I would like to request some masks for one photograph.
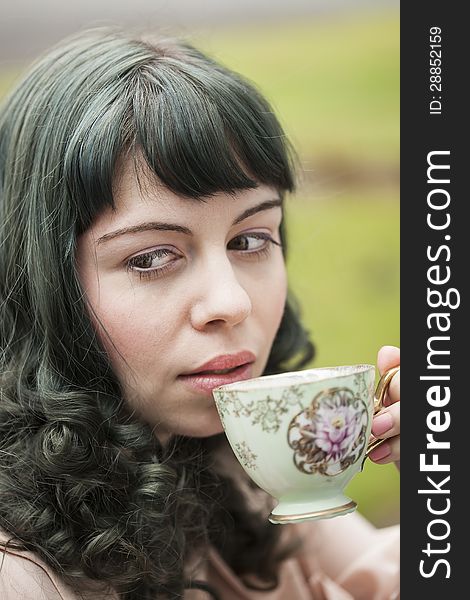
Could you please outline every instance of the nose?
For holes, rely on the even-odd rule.
[[[207,261],[201,267],[200,271],[197,275],[198,281],[196,288],[198,291],[195,298],[193,297],[190,310],[190,318],[192,326],[196,329],[202,331],[216,324],[224,325],[232,327],[244,321],[252,310],[251,298],[241,283],[229,259],[226,257],[222,259]]]

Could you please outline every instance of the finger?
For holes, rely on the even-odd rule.
[[[377,362],[378,368],[381,375],[387,370],[400,365],[400,349],[394,346],[384,346],[378,351]],[[400,370],[393,377],[388,388],[383,402],[384,406],[389,406],[389,405],[400,401]]]
[[[393,346],[384,346],[379,349],[377,357],[377,365],[381,376],[387,369],[400,365],[400,348]]]
[[[393,462],[398,462],[400,459],[400,436],[396,436],[385,441],[375,448],[370,452],[369,457],[374,463],[381,464],[385,464]]]
[[[400,403],[396,403],[382,410],[375,415],[372,422],[372,435],[376,438],[385,439],[400,435]]]

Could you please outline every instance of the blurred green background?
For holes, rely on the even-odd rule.
[[[399,9],[343,11],[307,18],[231,26],[223,25],[184,33],[195,44],[252,80],[271,102],[298,154],[300,169],[299,191],[287,200],[287,219],[289,239],[288,267],[291,285],[301,304],[304,321],[311,332],[317,351],[313,366],[376,362],[377,349],[384,344],[399,345]],[[366,460],[364,472],[351,483],[347,491],[358,503],[358,509],[377,526],[399,522],[399,475],[394,465],[378,466]],[[22,69],[3,68],[0,72],[0,95],[8,90]]]

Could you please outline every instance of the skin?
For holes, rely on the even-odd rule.
[[[208,437],[223,430],[211,395],[190,389],[177,377],[220,355],[249,350],[256,356],[251,376],[256,377],[263,373],[282,315],[287,293],[287,277],[281,247],[264,239],[257,239],[253,234],[265,236],[280,243],[281,206],[272,206],[259,211],[234,224],[244,211],[279,198],[276,190],[263,185],[253,190],[240,191],[233,195],[219,193],[201,202],[179,197],[157,182],[148,180],[139,186],[133,162],[121,165],[119,182],[115,187],[116,210],[107,207],[78,241],[77,250],[78,275],[85,294],[92,320],[123,388],[124,397],[140,416],[152,425],[156,434],[163,443],[174,433],[195,437]],[[379,464],[395,462],[399,469],[400,447],[400,390],[399,373],[392,380],[385,402],[386,406],[373,419],[372,434],[387,441],[370,453],[370,459]],[[175,224],[189,229],[191,234],[175,231],[148,230],[112,236],[117,230],[155,221]],[[380,374],[400,363],[400,349],[385,345],[378,352],[377,363]]]
[[[85,293],[94,325],[122,385],[124,396],[142,418],[151,424],[160,440],[164,441],[173,433],[196,437],[207,437],[223,430],[211,395],[189,389],[177,376],[194,370],[217,356],[249,350],[257,357],[252,368],[252,377],[261,375],[267,362],[273,341],[281,320],[287,292],[286,272],[281,247],[264,239],[257,239],[254,234],[268,236],[278,243],[282,211],[279,205],[257,212],[235,224],[235,219],[248,209],[279,198],[277,191],[264,185],[232,195],[219,193],[203,202],[178,197],[162,185],[148,181],[139,187],[132,162],[123,165],[120,179],[115,191],[116,211],[107,208],[78,240],[77,261],[79,278]],[[116,230],[150,221],[170,223],[191,229],[191,235],[177,231],[148,230],[110,237]],[[160,276],[140,278],[138,268],[144,275],[161,266]],[[158,256],[148,256],[151,251],[159,252]]]
[[[386,441],[370,453],[369,458],[378,464],[386,464],[394,461],[398,469],[400,468],[400,371],[392,379],[387,392],[384,403],[386,406],[374,417],[372,427],[372,434]],[[380,375],[386,370],[400,365],[400,352],[399,348],[392,346],[384,346],[378,351],[377,364]]]

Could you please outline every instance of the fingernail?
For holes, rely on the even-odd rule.
[[[391,429],[393,425],[393,418],[388,412],[380,414],[373,419],[372,429],[372,433],[375,437],[379,437],[383,434]]]
[[[385,458],[389,455],[391,454],[391,449],[390,445],[386,442],[382,442],[378,447],[371,451],[370,455],[369,456],[371,460],[377,461]]]

